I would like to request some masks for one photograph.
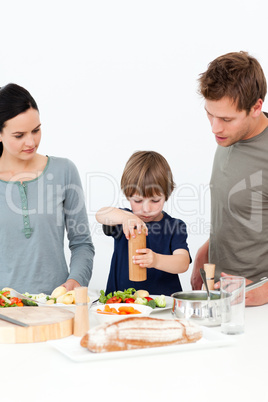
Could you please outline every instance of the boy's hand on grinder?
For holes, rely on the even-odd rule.
[[[147,268],[155,267],[157,263],[157,254],[152,251],[151,249],[146,248],[144,249],[139,249],[135,252],[141,255],[137,255],[133,256],[133,263],[140,266],[140,267]]]
[[[123,231],[128,241],[130,237],[130,236],[134,238],[136,237],[135,230],[136,228],[139,235],[145,227],[146,231],[146,236],[148,233],[148,229],[145,223],[139,218],[133,214],[130,215],[132,215],[131,217],[127,216],[123,219],[122,225],[123,227]]]

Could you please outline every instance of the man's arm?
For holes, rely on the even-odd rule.
[[[191,285],[193,290],[200,290],[202,286],[203,282],[200,273],[200,268],[203,268],[204,264],[209,262],[208,261],[209,240],[207,240],[202,247],[201,246],[197,252],[194,263],[194,265],[191,277]]]
[[[248,306],[258,306],[263,305],[268,303],[268,283],[266,282],[261,286],[257,288],[251,290],[245,293],[245,305]],[[214,288],[218,290],[220,290],[220,281],[219,281],[215,284]],[[246,285],[248,285],[252,283],[252,281],[248,279],[246,279]],[[222,271],[221,276],[226,276],[229,274],[227,274],[223,272]]]

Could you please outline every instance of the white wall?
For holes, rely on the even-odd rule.
[[[135,150],[154,150],[163,154],[171,165],[177,186],[171,199],[166,206],[166,212],[185,221],[188,225],[190,249],[193,259],[198,248],[207,238],[209,231],[209,196],[208,185],[215,146],[215,142],[203,109],[203,102],[196,92],[198,75],[206,69],[209,62],[219,55],[232,51],[246,50],[259,59],[268,77],[268,56],[265,37],[268,7],[266,0],[244,1],[226,0],[222,3],[215,0],[169,1],[147,0],[123,1],[104,0],[91,0],[61,1],[12,0],[1,3],[0,37],[1,41],[0,86],[14,82],[27,88],[37,101],[41,114],[43,135],[40,152],[44,154],[67,157],[73,160],[79,169],[84,187],[91,228],[96,251],[95,266],[90,288],[95,289],[105,288],[113,246],[112,240],[104,236],[94,218],[95,212],[101,207],[107,205],[121,205],[124,201],[119,189],[120,178],[126,161]],[[190,271],[180,276],[184,289],[190,289],[191,264]]]

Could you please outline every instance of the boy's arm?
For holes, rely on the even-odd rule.
[[[112,207],[104,207],[99,210],[96,214],[96,220],[100,223],[105,225],[112,226],[122,224],[124,234],[128,240],[130,236],[135,237],[134,229],[137,228],[138,233],[141,233],[142,228],[146,226],[144,222],[139,218],[131,212]]]
[[[149,249],[140,249],[136,251],[141,255],[133,256],[134,263],[142,267],[147,268],[153,268],[174,274],[184,273],[189,268],[190,260],[189,252],[184,249],[178,249],[173,252],[173,255],[168,255],[158,254]]]
[[[105,225],[114,226],[120,224],[122,224],[124,219],[128,216],[130,217],[134,215],[131,212],[122,210],[118,208],[110,207],[102,207],[96,214],[96,220],[100,223]]]

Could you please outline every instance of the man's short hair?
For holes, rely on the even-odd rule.
[[[261,66],[257,60],[246,52],[242,51],[240,52],[236,52],[228,53],[217,58],[208,65],[207,71],[201,74],[198,80],[199,84],[199,92],[206,100],[219,100],[224,97],[228,97],[233,100],[239,111],[245,110],[248,114],[259,98],[264,101],[267,90],[267,86],[266,79]]]

